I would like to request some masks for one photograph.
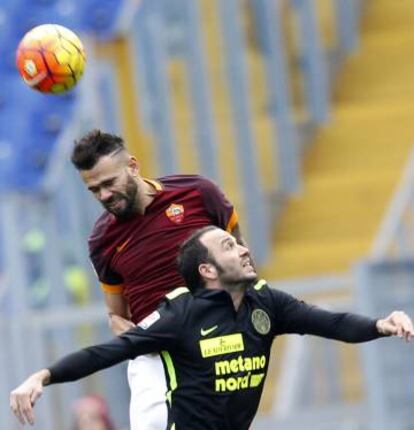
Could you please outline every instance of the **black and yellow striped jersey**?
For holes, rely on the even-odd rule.
[[[283,292],[272,289],[262,280],[248,288],[240,307],[236,312],[230,295],[224,290],[199,289],[192,295],[186,287],[179,288],[171,292],[157,310],[147,317],[131,330],[107,343],[90,347],[67,356],[49,368],[51,375],[50,383],[73,381],[120,362],[146,353],[159,352],[163,360],[169,386],[166,398],[169,408],[169,418],[168,429],[183,430],[237,430],[248,429],[257,410],[268,368],[270,349],[275,336],[289,333],[310,334],[354,343],[367,341],[379,337],[375,320],[354,314],[330,312],[307,304]]]

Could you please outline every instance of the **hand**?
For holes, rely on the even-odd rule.
[[[11,392],[10,397],[10,408],[23,426],[26,422],[33,426],[34,420],[33,407],[38,399],[42,394],[44,385],[50,377],[50,372],[46,368],[28,377],[22,384]]]
[[[118,315],[113,314],[109,316],[109,324],[112,331],[116,336],[119,336],[134,327],[135,327],[135,324],[131,321],[124,318]]]
[[[384,335],[398,336],[399,338],[405,337],[406,341],[409,341],[414,335],[414,330],[413,323],[411,319],[408,315],[401,311],[393,311],[389,316],[384,319],[379,319],[376,324],[378,332]]]

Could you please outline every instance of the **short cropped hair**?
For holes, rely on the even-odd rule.
[[[123,140],[121,137],[95,129],[89,132],[75,142],[71,157],[71,161],[77,170],[90,170],[95,166],[101,157],[125,149],[125,145]]]
[[[181,244],[177,260],[177,267],[178,271],[184,279],[188,289],[193,292],[199,288],[204,287],[205,283],[199,272],[199,265],[205,263],[215,263],[214,258],[210,256],[207,247],[201,243],[200,238],[206,233],[217,228],[214,226],[207,226],[197,230],[187,239]]]

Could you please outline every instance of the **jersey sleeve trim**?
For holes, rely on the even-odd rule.
[[[175,389],[176,391],[177,385],[178,387],[174,364],[172,360],[171,355],[167,352],[169,351],[161,351],[161,356],[163,360],[168,373],[169,383],[169,389],[167,393],[166,392],[166,397],[169,403],[170,407],[172,406],[172,394]]]
[[[166,298],[167,298],[170,300],[172,300],[183,294],[188,293],[190,292],[188,288],[186,287],[179,287],[170,292],[171,293],[166,294]]]
[[[235,209],[234,211],[234,208],[231,216],[228,222],[226,227],[226,231],[230,233],[232,232],[235,226],[238,222],[238,215]]]
[[[107,293],[112,294],[122,294],[124,289],[123,284],[113,285],[102,283],[101,286],[102,290]]]

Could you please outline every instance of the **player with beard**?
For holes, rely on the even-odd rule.
[[[126,149],[121,137],[95,130],[82,137],[75,145],[71,159],[88,189],[106,210],[97,221],[89,239],[89,250],[91,260],[102,286],[112,331],[118,335],[131,328],[155,310],[164,296],[173,289],[184,284],[183,278],[177,273],[175,261],[180,244],[195,230],[206,225],[215,225],[231,233],[241,242],[236,213],[219,188],[212,182],[200,176],[192,175],[174,175],[151,179],[141,177],[137,160]],[[165,394],[167,390],[163,364],[159,355],[154,354],[136,358],[128,364],[128,379],[131,391],[130,417],[132,430],[151,430],[165,428],[167,417]]]
[[[276,336],[289,333],[308,334],[354,343],[369,341],[383,336],[394,335],[409,340],[414,334],[412,321],[404,312],[398,311],[383,319],[374,319],[350,313],[332,312],[307,304],[283,292],[269,287],[264,280],[258,280],[248,249],[237,243],[233,236],[219,228],[208,226],[197,231],[182,245],[178,260],[178,267],[188,287],[180,287],[168,294],[158,309],[129,331],[107,343],[86,348],[65,357],[53,365],[33,374],[10,394],[10,406],[21,423],[34,423],[33,406],[47,384],[73,381],[129,358],[155,351],[161,352],[166,364],[169,391],[167,397],[169,406],[168,425],[158,430],[248,430],[257,410],[268,368],[271,346]]]

